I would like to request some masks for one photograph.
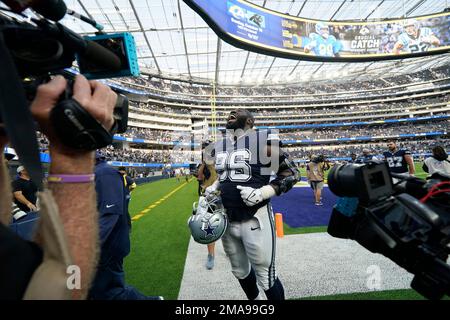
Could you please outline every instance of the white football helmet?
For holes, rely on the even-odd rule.
[[[415,35],[419,28],[419,23],[417,20],[411,19],[406,19],[408,20],[404,21],[403,26],[406,33],[411,36]]]
[[[215,193],[213,193],[207,196],[200,196],[198,203],[193,203],[193,215],[188,219],[188,223],[193,239],[197,242],[203,244],[208,244],[219,240],[225,232],[228,225],[228,219],[220,196]]]
[[[329,36],[329,26],[322,22],[318,22],[315,27],[316,33],[320,35],[324,38],[327,39]]]

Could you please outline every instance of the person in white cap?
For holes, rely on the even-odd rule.
[[[23,211],[13,202],[12,205],[12,211],[11,211],[14,221],[16,221],[26,216],[28,214],[27,213]],[[4,150],[5,165],[7,166],[8,162],[13,159],[17,156],[15,151],[13,148],[5,147]]]
[[[12,184],[12,189],[14,197],[14,203],[23,211],[28,212],[33,211],[37,211],[36,203],[37,199],[37,189],[34,183],[31,181],[27,171],[22,165],[17,168],[17,172],[19,176]]]

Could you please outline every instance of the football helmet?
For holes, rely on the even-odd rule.
[[[320,35],[324,38],[328,38],[329,34],[329,26],[324,23],[321,22],[317,23],[315,27],[316,33]]]
[[[419,24],[417,20],[411,19],[407,19],[403,24],[404,29],[407,34],[411,36],[415,35],[417,31],[419,28]],[[409,28],[412,27],[414,28]]]
[[[228,225],[228,219],[220,196],[216,193],[213,193],[207,196],[201,196],[198,202],[193,204],[193,215],[188,220],[188,225],[192,236],[195,241],[202,244],[208,244],[219,240],[225,232]]]

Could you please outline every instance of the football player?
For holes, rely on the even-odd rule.
[[[424,52],[429,50],[430,46],[440,46],[440,40],[435,36],[430,28],[426,27],[420,27],[419,23],[415,20],[409,19],[404,24],[404,32],[400,34],[397,41],[394,46],[393,51],[394,54],[400,54],[401,52],[412,53]]]
[[[333,35],[330,35],[329,27],[325,23],[320,22],[315,25],[316,33],[311,33],[309,37],[310,42],[305,46],[304,51],[306,53],[312,53],[317,56],[330,57],[338,57],[341,50],[342,46],[341,42],[336,39]]]
[[[408,175],[415,175],[415,169],[413,160],[410,151],[403,149],[398,149],[396,144],[394,140],[389,140],[387,144],[389,151],[384,152],[383,154],[391,172],[396,173]]]
[[[218,180],[205,190],[206,195],[219,190],[229,221],[229,225],[222,239],[224,249],[230,261],[233,274],[238,280],[248,299],[252,300],[261,299],[258,284],[265,292],[267,299],[272,300],[284,300],[284,289],[277,275],[275,267],[275,227],[273,213],[269,198],[289,191],[298,180],[298,171],[295,165],[289,158],[288,154],[280,150],[280,142],[277,134],[269,130],[253,130],[254,118],[248,110],[238,109],[231,112],[228,118],[226,127],[228,136],[214,144],[215,167],[218,175]],[[270,180],[272,172],[276,178]]]

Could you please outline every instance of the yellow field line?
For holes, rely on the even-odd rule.
[[[187,181],[189,182],[184,182],[184,183],[173,190],[160,199],[151,204],[146,208],[131,218],[132,222],[136,221],[143,217],[146,214],[159,205],[166,200],[171,196],[182,188],[190,182],[191,180]]]

